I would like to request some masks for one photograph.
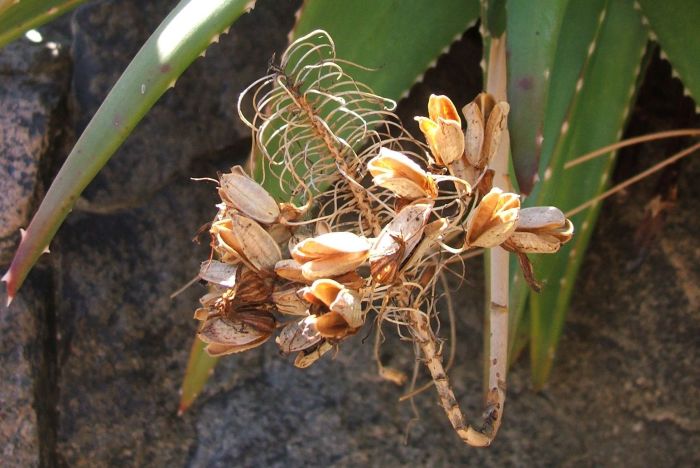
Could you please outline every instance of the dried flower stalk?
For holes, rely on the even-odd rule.
[[[487,165],[505,135],[508,105],[484,94],[468,107],[466,138],[455,106],[446,96],[430,96],[427,117],[417,118],[428,142],[426,146],[409,135],[392,112],[393,104],[347,76],[344,67],[353,65],[335,59],[334,43],[324,31],[315,31],[293,43],[267,75],[251,85],[239,98],[239,115],[253,131],[255,149],[266,163],[257,172],[279,184],[282,199],[276,200],[238,166],[220,177],[218,211],[210,229],[212,248],[218,259],[203,262],[199,277],[210,285],[194,317],[203,322],[198,333],[212,356],[240,352],[263,344],[279,329],[275,341],[284,354],[296,353],[295,367],[306,368],[362,328],[370,314],[378,319],[376,344],[381,344],[382,322],[394,324],[401,336],[412,340],[431,376],[443,408],[459,436],[471,446],[488,446],[498,430],[505,389],[492,383],[483,423],[477,430],[465,421],[450,385],[441,357],[442,342],[435,331],[439,325],[438,286],[442,268],[468,248],[502,246],[523,256],[550,244],[567,242],[573,231],[569,220],[546,207],[536,211],[520,210],[519,196],[490,187],[493,173]],[[399,385],[405,381],[404,373],[384,366],[377,360],[381,376]]]

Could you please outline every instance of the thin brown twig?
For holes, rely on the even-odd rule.
[[[569,211],[566,214],[567,217],[571,217],[616,193],[635,183],[689,155],[700,149],[700,142],[679,152],[663,161],[658,163],[646,170],[609,189],[601,194]]]
[[[700,129],[676,129],[678,130],[663,131],[640,136],[627,139],[604,147],[583,155],[573,160],[569,161],[564,165],[564,169],[569,169],[585,162],[625,147],[636,145],[646,142],[669,138],[686,137],[700,136]]]

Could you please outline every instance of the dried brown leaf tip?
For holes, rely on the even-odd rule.
[[[430,96],[427,117],[416,117],[430,151],[404,129],[390,109],[394,103],[375,95],[343,72],[344,62],[335,59],[333,42],[324,31],[316,31],[292,44],[277,66],[241,94],[238,113],[251,129],[256,152],[267,169],[264,184],[251,179],[239,165],[219,177],[219,202],[210,230],[213,257],[201,265],[199,278],[209,284],[194,317],[202,322],[198,334],[210,355],[219,356],[244,351],[263,344],[273,336],[283,355],[295,353],[294,366],[304,369],[334,349],[353,344],[352,337],[368,322],[374,323],[377,366],[383,379],[403,385],[406,375],[382,364],[379,351],[386,323],[393,324],[402,340],[412,341],[419,361],[426,364],[446,414],[460,437],[470,445],[488,446],[498,427],[504,391],[496,394],[481,430],[468,426],[457,404],[442,363],[441,315],[438,305],[447,304],[447,319],[452,320],[447,273],[466,274],[462,254],[469,249],[501,246],[517,254],[530,285],[537,286],[527,254],[555,252],[573,236],[573,225],[554,207],[521,208],[519,196],[493,187],[493,171],[487,166],[507,133],[508,104],[483,93],[465,107],[466,135],[454,103],[446,96]],[[283,194],[277,201],[264,189],[276,184],[275,193]]]

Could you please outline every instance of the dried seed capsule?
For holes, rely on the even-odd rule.
[[[252,268],[260,272],[273,273],[275,264],[281,259],[281,251],[274,239],[256,222],[243,216],[233,214],[231,218],[215,222],[211,228],[211,233],[218,237],[230,248],[249,263]]]
[[[221,261],[228,264],[239,264],[242,260],[241,256],[231,247],[224,241],[218,231],[216,232],[212,229],[209,230],[212,235],[212,246],[214,250],[218,255]]]
[[[504,244],[504,248],[514,252],[529,253],[555,253],[560,249],[561,243],[559,240],[551,236],[541,235],[529,232],[521,232],[515,231],[507,240]]]
[[[354,290],[360,290],[365,284],[365,279],[355,271],[353,271],[337,276],[330,278],[342,284],[348,288]]]
[[[340,340],[357,331],[351,327],[340,313],[332,311],[318,317],[316,323],[316,327],[319,333],[322,337],[336,340]]]
[[[419,127],[424,134],[436,162],[441,165],[447,166],[462,157],[465,147],[465,142],[461,127],[461,120],[453,103],[447,96],[430,95],[428,106],[429,118],[421,117],[414,118],[419,122]]]
[[[411,254],[423,235],[423,231],[432,209],[433,201],[422,201],[413,203],[404,207],[391,222],[386,225],[376,240],[369,254],[370,271],[374,280],[381,284],[389,284],[395,281],[401,265]]]
[[[481,93],[470,103],[465,106],[463,110],[467,125],[467,129],[465,133],[467,160],[472,166],[480,170],[487,166],[495,154],[500,144],[503,132],[507,126],[507,117],[510,109],[508,103],[504,101],[496,102],[492,95],[485,93]]]
[[[334,347],[329,342],[324,340],[314,347],[305,350],[299,353],[294,361],[294,365],[298,368],[305,368],[311,365],[319,359]]]
[[[259,276],[256,272],[246,267],[241,267],[239,270],[234,299],[234,304],[237,308],[242,304],[254,304],[267,302],[272,293],[273,287],[271,279]]]
[[[521,253],[555,253],[560,249],[561,245],[569,241],[573,235],[574,229],[573,225],[557,207],[533,207],[521,209],[519,218],[514,232],[503,245],[506,249]]]
[[[474,167],[481,167],[481,157],[483,145],[485,127],[484,116],[476,99],[468,104],[463,108],[463,112],[467,128],[465,132],[465,144],[467,160]]]
[[[517,225],[517,230],[530,231],[535,231],[560,228],[566,224],[567,219],[563,212],[557,208],[552,206],[542,206],[540,207],[530,207],[521,209]]]
[[[246,307],[239,308],[235,312],[235,320],[239,321],[251,327],[260,332],[269,334],[273,333],[276,327],[276,318],[268,311],[259,309],[254,306]]]
[[[497,188],[493,188],[479,203],[468,216],[466,226],[465,247],[480,247],[487,248],[494,247],[504,242],[515,230],[520,206],[519,196],[511,193],[505,193]]]
[[[502,138],[502,134],[507,126],[507,118],[510,108],[508,103],[504,102],[498,102],[488,116],[484,133],[484,143],[482,151],[482,159],[480,167],[484,167],[490,163],[499,147]]]
[[[276,342],[282,352],[286,354],[307,349],[321,341],[322,337],[316,326],[317,317],[312,315],[304,318],[298,321],[292,322],[286,325],[282,330],[276,339]]]
[[[360,328],[364,322],[364,314],[361,308],[361,301],[358,293],[349,289],[336,281],[329,279],[320,279],[315,281],[312,285],[303,289],[302,292],[304,299],[312,303],[319,303],[324,305],[327,310],[338,313],[345,321],[347,326],[351,328]]]
[[[401,271],[405,271],[414,265],[416,265],[426,253],[428,253],[442,235],[444,230],[448,227],[448,222],[445,218],[441,218],[425,225],[425,227],[422,238],[401,268]]]
[[[370,245],[367,239],[348,232],[334,232],[303,240],[295,246],[291,253],[294,259],[302,265],[302,274],[306,279],[311,280],[336,276],[352,271],[361,265],[367,257]]]
[[[213,307],[221,298],[224,291],[223,289],[216,288],[210,287],[210,291],[204,295],[199,299],[200,304],[204,307]]]
[[[400,197],[410,200],[421,198],[436,198],[438,193],[436,184],[432,177],[416,163],[402,153],[382,147],[377,155],[368,162],[367,167],[372,176],[374,184],[390,190]]]
[[[215,313],[215,310],[208,308],[199,308],[195,310],[193,318],[199,321],[204,321],[208,319],[212,313]]]
[[[276,263],[274,269],[276,274],[282,278],[287,279],[291,281],[302,283],[307,282],[306,278],[302,275],[302,265],[294,259],[284,259]]]
[[[213,284],[230,288],[235,286],[236,282],[236,274],[238,266],[213,260],[202,262],[200,269],[199,278]]]
[[[248,176],[243,170],[241,166],[236,166],[232,168],[230,173],[222,174],[220,180],[220,187],[219,192],[221,197],[224,202],[232,206],[241,213],[248,217],[265,224],[271,224],[277,221],[280,215],[279,206],[266,190],[260,185]]]
[[[259,346],[271,337],[271,332],[266,330],[260,330],[240,320],[221,317],[215,317],[205,322],[200,329],[197,336],[204,342],[215,346],[208,346],[206,349],[209,354],[215,356],[240,352]]]
[[[282,224],[273,224],[267,228],[267,231],[274,240],[278,245],[283,245],[289,241],[292,236],[292,231],[291,233],[290,227]]]
[[[276,287],[272,295],[272,300],[278,311],[285,314],[305,316],[308,315],[308,308],[309,304],[300,297],[298,293],[299,289],[301,286],[297,284],[288,284],[288,285]]]

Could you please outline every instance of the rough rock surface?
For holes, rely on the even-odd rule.
[[[11,308],[0,307],[0,368],[0,378],[2,382],[0,389],[0,439],[2,446],[1,455],[4,463],[13,466],[26,466],[37,465],[39,461],[39,439],[37,415],[33,407],[33,379],[34,379],[32,350],[36,349],[36,331],[38,324],[34,311],[22,300]]]
[[[176,417],[178,391],[195,324],[190,317],[201,289],[195,285],[172,301],[167,297],[193,276],[209,248],[190,242],[195,230],[213,216],[215,195],[211,185],[189,181],[189,176],[210,176],[246,155],[226,148],[245,148],[242,130],[234,122],[233,102],[241,88],[264,70],[272,49],[282,42],[293,10],[272,13],[273,2],[259,2],[259,6],[185,75],[154,110],[86,193],[91,205],[110,214],[75,211],[60,231],[47,261],[35,272],[9,311],[0,309],[0,444],[5,461],[16,465],[115,466],[450,466],[458,464],[480,466],[696,466],[700,464],[700,351],[698,219],[693,213],[700,200],[700,159],[688,160],[679,179],[679,199],[661,235],[642,262],[629,240],[644,218],[643,208],[656,188],[652,182],[643,183],[605,205],[584,266],[550,386],[538,395],[529,390],[527,365],[519,362],[510,376],[505,419],[498,439],[488,451],[467,448],[456,438],[431,389],[415,398],[419,418],[417,422],[409,404],[396,402],[403,390],[377,378],[371,344],[361,333],[344,343],[338,354],[300,372],[278,354],[273,344],[222,360],[204,393],[183,417]],[[69,99],[76,131],[85,123],[154,22],[172,2],[149,2],[147,15],[140,14],[142,1],[92,3],[73,15],[76,69]],[[450,374],[458,397],[473,420],[479,415],[481,395],[481,271],[478,261],[470,263],[458,320],[458,361]],[[430,91],[446,92],[461,101],[478,92],[478,82],[458,83],[459,92],[442,80],[444,69],[469,62],[468,76],[478,76],[479,49],[470,38],[454,48],[399,110],[406,117],[422,112]],[[414,361],[410,346],[392,339],[383,347],[384,362],[410,371]],[[252,52],[252,44],[267,34],[260,28],[277,17],[265,52]],[[657,152],[644,153],[641,168],[662,156]],[[683,105],[679,92],[663,97],[674,106]],[[261,62],[245,69],[251,55]],[[670,82],[670,72],[661,70],[665,83]],[[133,32],[117,33],[133,23]],[[86,81],[98,69],[102,77]],[[119,4],[119,15],[108,15]]]
[[[58,45],[50,48],[45,44],[35,44],[25,40],[8,45],[0,54],[0,110],[0,197],[0,265],[8,262],[19,239],[19,229],[26,226],[31,215],[41,180],[41,161],[49,152],[56,128],[61,102],[66,93],[70,67],[66,51]]]

